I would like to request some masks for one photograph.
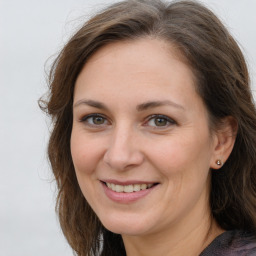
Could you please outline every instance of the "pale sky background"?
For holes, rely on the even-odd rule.
[[[93,0],[46,0],[42,1],[28,0],[0,0],[0,143],[0,254],[4,256],[71,256],[72,252],[62,234],[54,211],[55,199],[55,187],[48,164],[46,156],[46,147],[48,135],[47,119],[38,108],[37,100],[46,90],[44,67],[47,59],[58,52],[74,29],[86,18],[113,1]],[[224,22],[241,45],[249,64],[254,91],[256,88],[256,0],[204,0]]]

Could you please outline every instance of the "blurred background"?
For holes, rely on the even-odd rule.
[[[40,110],[37,103],[38,98],[47,90],[46,79],[46,74],[54,57],[79,25],[99,10],[114,2],[113,0],[46,0],[42,1],[24,0],[0,0],[0,137],[0,254],[4,256],[71,256],[72,252],[61,232],[54,209],[55,205],[56,191],[55,186],[47,160],[46,151],[49,129],[49,120]],[[250,0],[203,0],[207,5],[220,17],[240,44],[249,65],[252,81],[253,90],[256,91],[256,1]]]

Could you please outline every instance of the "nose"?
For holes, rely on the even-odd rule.
[[[123,171],[142,164],[144,157],[143,153],[140,149],[142,145],[140,144],[137,136],[129,129],[120,128],[115,130],[111,136],[109,144],[107,149],[105,152],[103,160],[109,166],[113,169],[119,171]]]

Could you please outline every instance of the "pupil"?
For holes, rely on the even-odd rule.
[[[95,124],[103,124],[104,122],[103,118],[101,117],[95,117],[93,121],[94,121]]]
[[[167,121],[165,119],[161,118],[157,118],[155,121],[155,124],[158,126],[165,126]]]

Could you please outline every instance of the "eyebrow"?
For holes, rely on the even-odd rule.
[[[150,101],[140,104],[136,106],[137,111],[142,112],[140,111],[145,111],[145,110],[162,106],[166,106],[167,105],[180,109],[184,110],[184,107],[176,103],[169,100],[165,100],[163,101]],[[81,105],[87,105],[96,108],[104,110],[108,110],[107,106],[100,102],[92,100],[88,100],[82,99],[84,100],[80,100],[75,103],[74,102],[73,108],[74,108]]]
[[[163,100],[165,101],[151,101],[140,104],[135,108],[139,111],[144,111],[151,108],[155,108],[157,107],[169,105],[170,106],[184,110],[185,110],[184,107],[174,102],[167,100]]]
[[[96,108],[105,110],[109,109],[102,103],[97,101],[91,100],[81,100],[77,101],[75,104],[74,102],[73,108],[74,108],[81,105],[86,105]]]

